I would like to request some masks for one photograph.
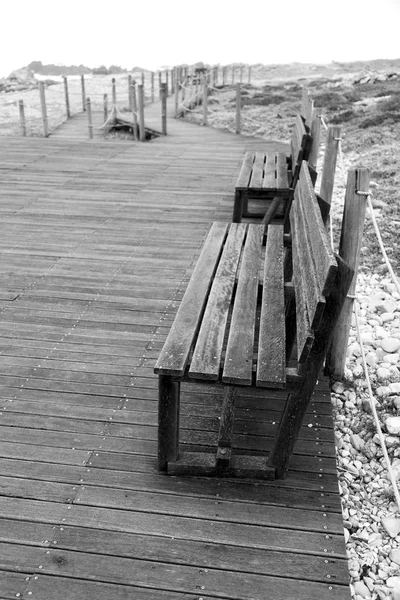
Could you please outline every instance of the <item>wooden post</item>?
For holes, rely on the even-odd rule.
[[[158,415],[159,419],[158,426],[158,471],[167,471],[168,461],[176,461],[179,455],[179,422],[180,386],[180,382],[176,382],[167,376],[159,376],[159,405]]]
[[[139,120],[139,137],[140,141],[145,141],[145,132],[144,109],[144,95],[143,86],[144,85],[140,84],[136,87],[138,87],[138,98]]]
[[[67,119],[70,119],[71,117],[70,108],[69,97],[68,88],[68,84],[67,77],[65,76],[63,76],[64,87],[65,97],[66,109]]]
[[[137,107],[136,86],[136,81],[134,80],[133,79],[130,91],[132,105],[133,121],[133,131],[134,139],[138,141],[138,120]]]
[[[309,95],[308,90],[307,88],[303,86],[302,90],[301,111],[300,113],[303,118],[306,119],[307,111],[308,113]]]
[[[163,135],[167,135],[167,84],[163,82],[161,90],[161,115],[162,129],[162,133]]]
[[[243,68],[241,65],[240,70],[240,83],[242,83],[243,73]]]
[[[162,79],[162,75],[161,71],[158,71],[158,77],[159,93],[159,98],[161,101],[161,93]]]
[[[44,83],[42,80],[39,84],[40,99],[41,105],[42,120],[44,137],[48,137],[49,136],[48,125],[47,112],[46,108],[45,91]]]
[[[335,378],[343,378],[347,354],[347,348],[352,316],[358,269],[366,209],[370,175],[368,169],[362,167],[349,170],[348,174],[339,250],[339,254],[349,265],[354,271],[353,279],[337,323],[326,362],[326,371]]]
[[[225,86],[226,68],[226,67],[222,67],[222,86]]]
[[[151,72],[151,102],[154,103],[155,99],[154,79],[154,72]]]
[[[20,122],[21,132],[22,136],[26,137],[26,122],[25,118],[24,105],[23,100],[19,100],[19,108]]]
[[[132,76],[130,75],[128,75],[128,96],[129,106],[129,110],[132,111],[132,96],[131,92],[132,80]]]
[[[233,64],[232,66],[232,80],[231,82],[233,86],[235,79],[235,69]]]
[[[179,105],[179,79],[177,76],[175,79],[175,117],[176,119],[178,115]]]
[[[251,84],[251,77],[252,69],[251,65],[249,65],[248,70],[248,84]]]
[[[112,100],[113,106],[116,106],[116,82],[115,78],[112,78]]]
[[[103,95],[103,111],[104,121],[105,123],[108,117],[108,95],[109,94],[105,93]]]
[[[205,76],[203,84],[203,126],[207,126],[208,118],[208,90],[207,79]]]
[[[320,188],[320,195],[327,203],[331,204],[333,193],[337,159],[339,147],[341,131],[341,126],[329,126],[326,135],[325,149],[324,156]]]
[[[84,74],[82,74],[81,77],[81,86],[82,100],[82,104],[83,112],[87,111],[86,110],[86,102],[85,83]]]
[[[320,138],[321,126],[321,120],[322,108],[314,108],[313,110],[311,122],[311,128],[310,133],[312,137],[312,145],[308,160],[311,166],[315,169],[317,168],[318,157],[319,153]]]
[[[241,88],[240,83],[237,83],[236,86],[236,130],[235,128],[236,134],[240,134],[241,128],[241,119],[240,115],[241,111]]]
[[[90,98],[87,98],[86,102],[87,114],[88,118],[88,122],[89,138],[92,139],[93,139],[93,128],[92,117],[91,102]]]
[[[142,69],[141,76],[141,84],[143,87],[143,93],[144,95],[145,85],[145,75],[143,70]]]

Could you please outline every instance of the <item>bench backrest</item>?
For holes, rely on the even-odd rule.
[[[295,188],[300,172],[302,161],[307,161],[312,145],[312,138],[308,130],[305,125],[303,120],[298,113],[296,116],[294,127],[292,133],[290,145],[291,153],[291,161],[292,179],[291,186]]]
[[[320,352],[326,354],[328,341],[331,336],[353,276],[353,271],[343,260],[332,251],[328,235],[322,219],[320,208],[311,180],[307,163],[303,162],[290,213],[292,245],[293,284],[295,289],[297,333],[297,344],[298,360],[301,365],[310,359],[310,355]]]

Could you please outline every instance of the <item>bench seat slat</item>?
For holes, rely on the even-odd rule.
[[[264,168],[265,154],[263,153],[257,152],[255,156],[249,187],[250,189],[254,188],[259,189],[262,187]]]
[[[225,357],[225,361],[222,379],[223,383],[232,383],[244,385],[252,385],[252,380],[255,325],[259,279],[259,269],[261,258],[264,225],[252,225],[249,226],[239,274],[235,299]]]
[[[288,162],[285,153],[279,152],[276,156],[276,162],[277,184],[277,188],[289,188],[288,171]]]
[[[252,171],[255,156],[255,152],[246,152],[245,156],[243,160],[241,168],[235,187],[235,189],[240,190],[245,190],[248,188]]]
[[[229,225],[221,222],[215,222],[212,226],[197,262],[190,282],[179,308],[174,322],[155,366],[155,374],[183,376],[192,347],[195,334],[196,334],[211,284],[218,262]]]
[[[284,388],[286,384],[286,346],[285,323],[284,276],[284,238],[282,225],[268,225],[262,301],[259,338],[257,374],[257,386]]]
[[[247,225],[243,224],[232,224],[225,245],[211,289],[206,308],[191,361],[189,372],[189,377],[202,379],[217,380],[219,375],[222,352],[227,320],[236,278],[237,269]]]
[[[270,189],[275,190],[277,185],[276,182],[276,161],[275,154],[269,153],[266,156],[265,168],[265,172],[264,179],[262,185],[263,189]]]

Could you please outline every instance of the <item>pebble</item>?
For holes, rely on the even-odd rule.
[[[342,498],[345,540],[349,563],[353,600],[369,598],[383,600],[400,600],[400,513],[397,506],[371,411],[371,401],[366,384],[359,343],[353,315],[350,332],[345,373],[343,381],[335,383],[332,390],[332,402],[335,408],[335,435],[339,473],[339,487]],[[367,365],[373,393],[373,400],[384,434],[386,445],[395,478],[400,482],[400,299],[389,277],[359,273],[357,295],[360,303],[359,318]]]

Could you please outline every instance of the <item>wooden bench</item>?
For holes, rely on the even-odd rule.
[[[308,159],[312,144],[312,137],[301,116],[297,114],[291,138],[291,151],[289,156],[282,152],[273,153],[249,152],[245,154],[235,187],[235,192],[233,216],[233,222],[240,223],[243,217],[263,218],[264,213],[251,213],[248,209],[248,203],[250,199],[261,200],[274,200],[274,209],[271,215],[273,217],[283,199],[291,200],[299,175],[301,162]]]
[[[266,237],[263,224],[237,224],[213,223],[205,242],[177,314],[155,367],[155,372],[159,377],[158,469],[173,474],[193,474],[259,477],[270,479],[284,477],[302,421],[328,349],[328,345],[354,272],[332,251],[306,163],[303,163],[291,210],[291,236],[285,236],[282,224],[268,225]],[[235,395],[246,388],[266,392],[270,389],[287,389],[288,396],[268,458],[232,453]],[[180,452],[179,444],[180,382],[198,382],[222,386],[223,398],[218,439],[213,452]],[[297,355],[293,367],[288,365],[296,337]]]

